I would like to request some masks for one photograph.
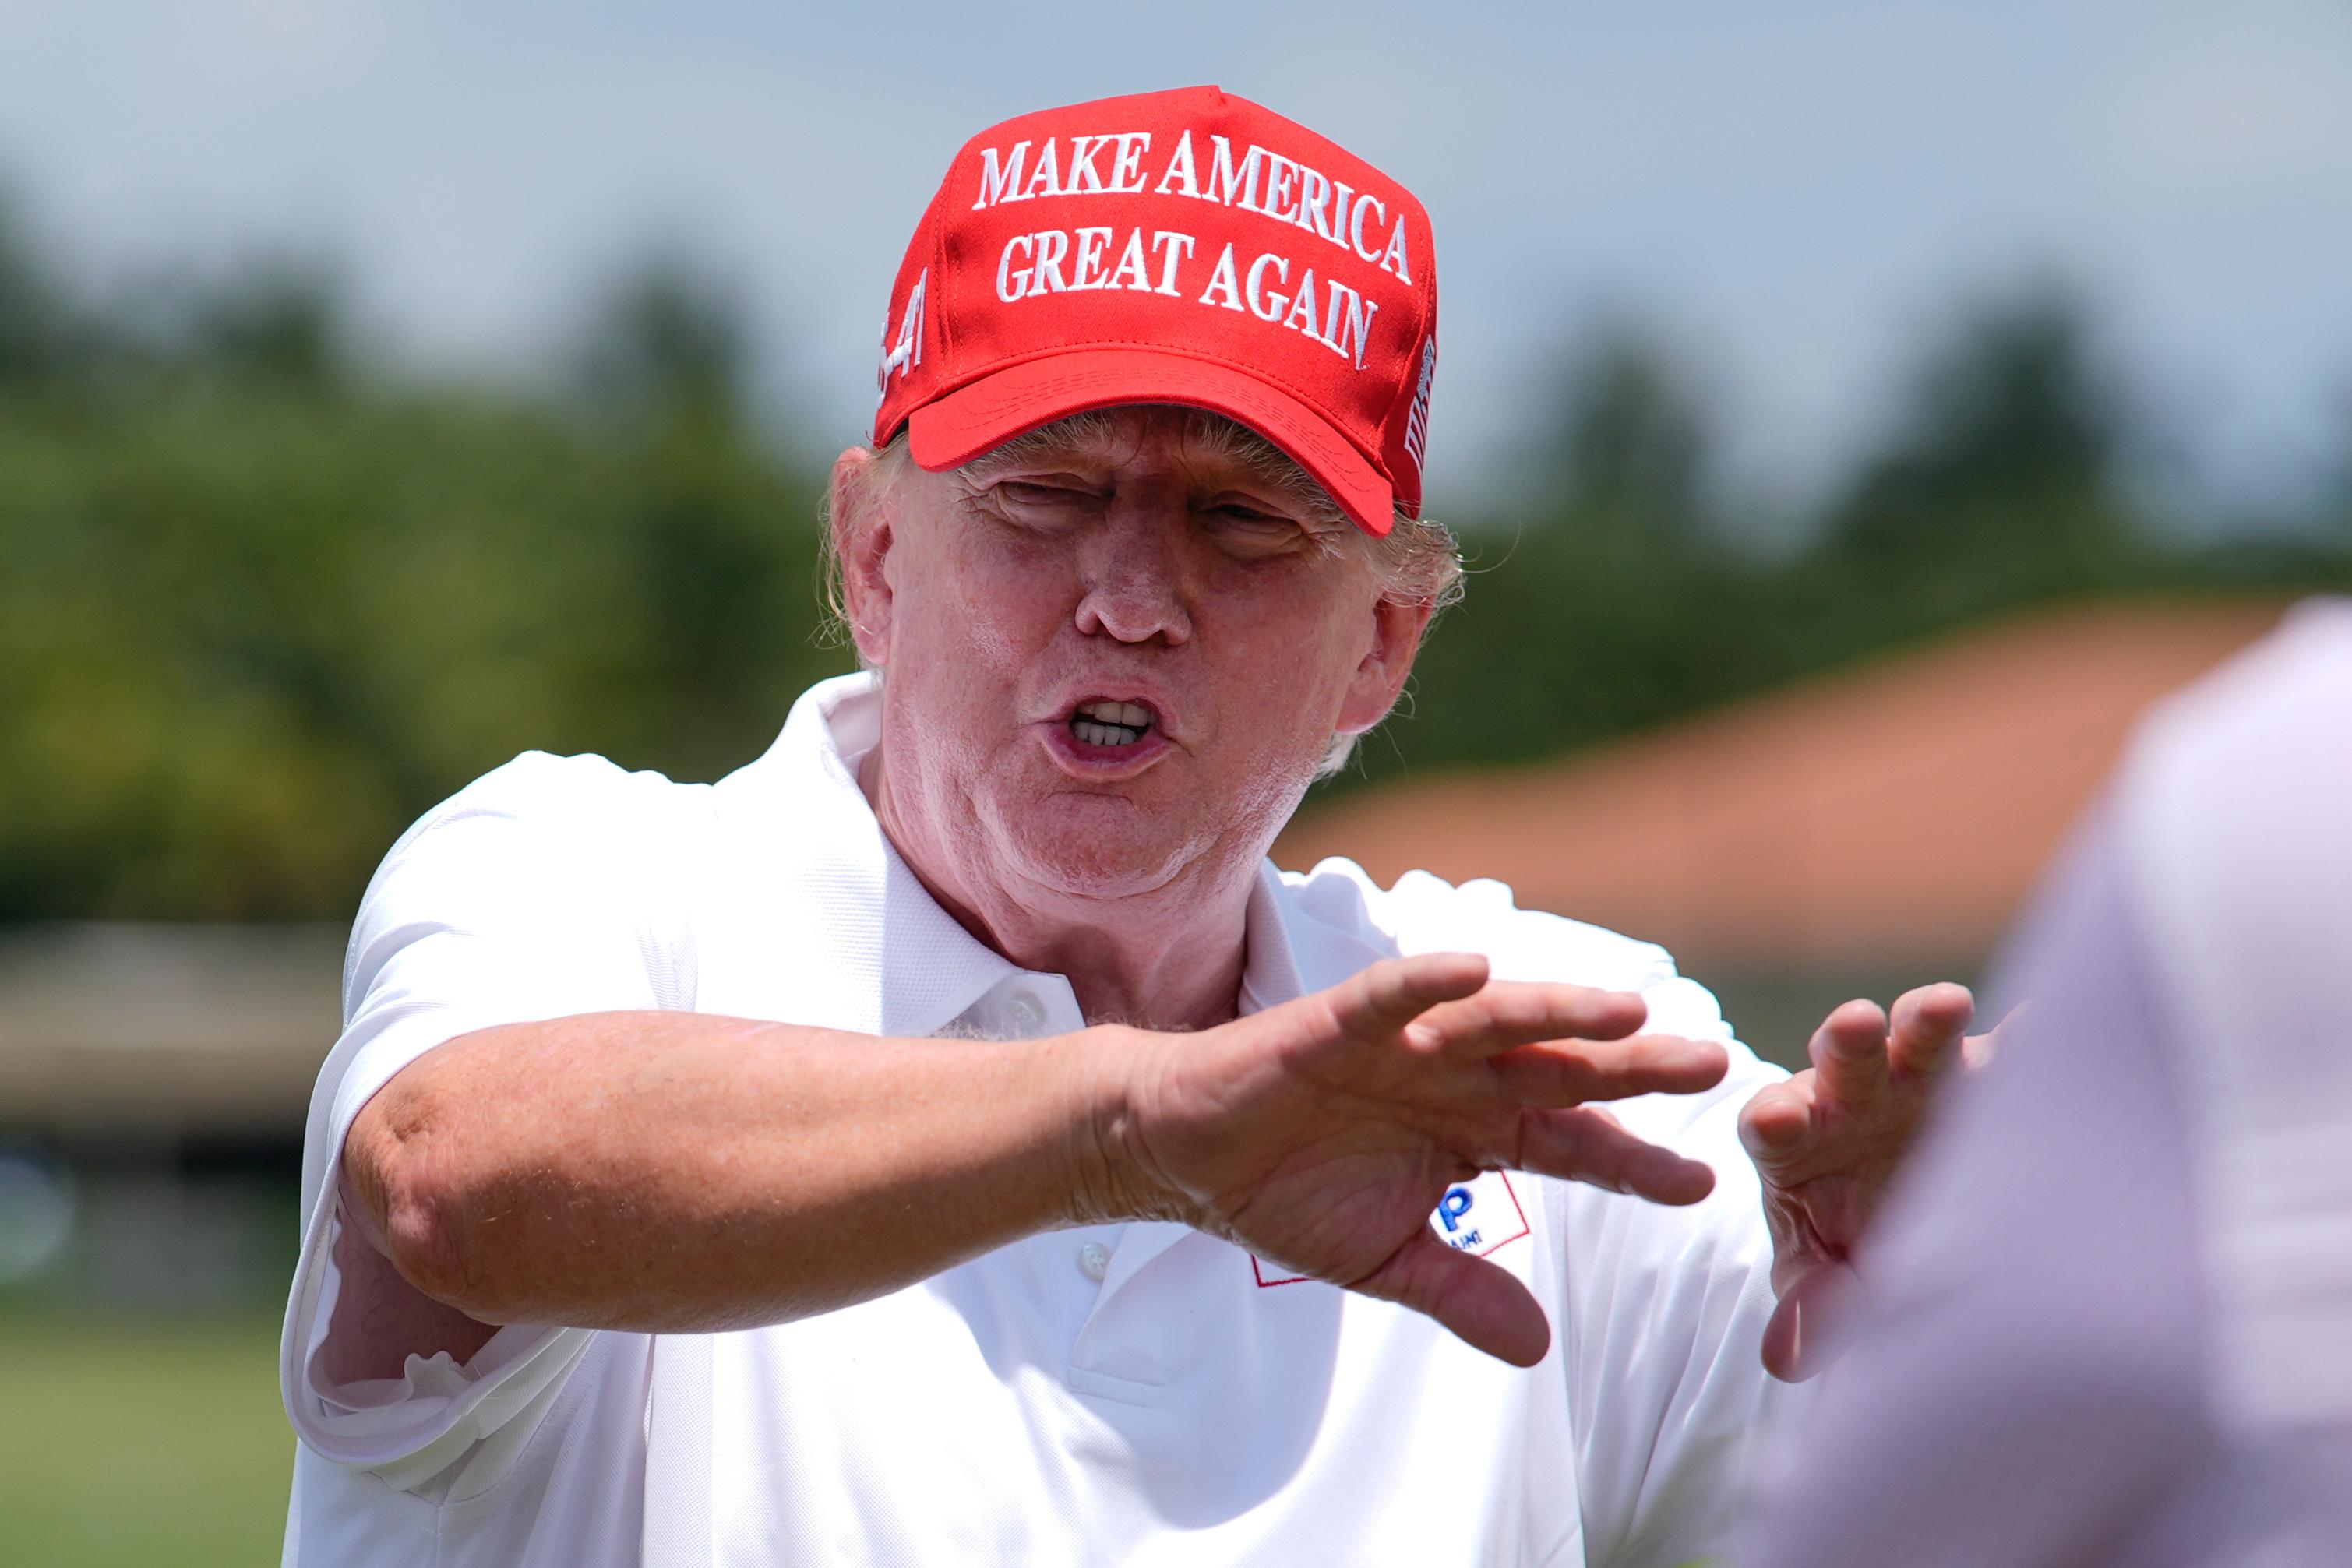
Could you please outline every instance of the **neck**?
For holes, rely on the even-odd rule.
[[[981,876],[938,835],[898,810],[878,745],[861,763],[858,780],[887,835],[929,894],[973,936],[1023,969],[1066,976],[1087,1020],[1170,1030],[1206,1029],[1235,1018],[1246,950],[1247,909],[1263,849],[1220,866],[1195,863],[1160,887],[1111,899],[1076,898],[1063,890],[1011,886],[1007,880]]]

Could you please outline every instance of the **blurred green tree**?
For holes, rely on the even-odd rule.
[[[582,418],[541,399],[495,390],[383,384],[352,361],[331,289],[284,281],[173,313],[179,336],[132,362],[53,353],[0,386],[0,916],[333,917],[347,915],[383,851],[423,808],[522,748],[594,751],[688,778],[709,778],[758,754],[802,686],[846,662],[815,642],[814,486],[746,433],[732,400],[657,358],[626,417]],[[620,308],[600,328],[616,354],[644,354],[645,315]],[[35,272],[15,284],[55,318]]]
[[[1515,534],[1465,528],[1475,570],[1466,601],[1436,632],[1417,669],[1412,715],[1362,749],[1360,768],[1324,788],[1345,789],[1407,768],[1520,760],[1571,748],[2053,598],[2131,592],[2340,587],[2352,578],[2352,530],[2322,546],[2238,532],[2224,547],[2162,538],[2135,509],[2125,469],[2146,437],[2122,377],[2101,360],[2096,326],[2075,290],[2045,278],[1979,298],[1927,346],[1881,440],[1832,497],[1801,549],[1769,559],[1733,547],[1762,531],[1738,501],[1710,503],[1712,434],[1690,379],[1653,335],[1613,329],[1589,340],[1569,359],[1549,440],[1530,465],[1541,482]]]
[[[1359,778],[1380,778],[1409,766],[1528,758],[1549,754],[1689,706],[1719,685],[1727,652],[1724,636],[1742,624],[1756,567],[1725,545],[1721,521],[1710,507],[1714,433],[1692,378],[1654,333],[1616,323],[1567,350],[1546,434],[1529,458],[1528,503],[1507,527],[1473,519],[1461,528],[1471,570],[1468,595],[1433,632],[1416,669],[1409,715],[1362,748]]]
[[[1984,300],[1930,345],[1885,446],[1868,457],[1830,514],[1824,555],[1900,592],[1916,613],[1939,621],[2001,605],[2128,583],[2146,574],[2155,552],[2146,528],[2130,512],[2122,484],[2123,465],[2135,439],[2135,413],[2118,376],[2100,363],[2091,318],[2075,291],[2054,280],[2037,279]]]
[[[72,333],[71,316],[5,192],[0,187],[0,387],[21,385],[54,375],[68,359]]]
[[[340,390],[353,379],[352,355],[341,309],[341,289],[332,269],[318,262],[264,260],[234,276],[227,284],[183,302],[184,319],[174,328],[180,350],[197,373],[226,380],[253,380],[323,394]]]
[[[1633,322],[1612,319],[1596,336],[1570,353],[1555,396],[1557,438],[1538,454],[1536,466],[1549,511],[1590,543],[1629,538],[1644,550],[1666,539],[1685,543],[1703,527],[1712,463],[1711,433],[1702,400],[1658,333]]]

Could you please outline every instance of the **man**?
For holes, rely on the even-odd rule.
[[[2342,1006],[2341,967],[2352,946],[2352,602],[2316,601],[2298,608],[2280,630],[2153,714],[2023,933],[2002,982],[2029,999],[2000,1059],[1954,1107],[1886,1218],[1854,1342],[1793,1441],[1742,1568],[1880,1564],[2183,1568],[2327,1568],[2352,1560],[2352,1034]]]
[[[1023,1562],[1681,1563],[1712,1544],[1774,1395],[1757,1362],[1801,1366],[1803,1306],[1867,1212],[1967,1015],[1958,987],[1835,1013],[1814,1044],[1825,1073],[1785,1081],[1732,1040],[1711,999],[1654,948],[1419,875],[1384,891],[1344,862],[1283,874],[1264,855],[1315,774],[1390,711],[1457,565],[1444,534],[1416,516],[1435,344],[1432,240],[1420,204],[1373,168],[1292,122],[1210,88],[1105,101],[1013,120],[966,145],[919,226],[891,298],[874,443],[836,465],[830,505],[844,617],[870,673],[819,685],[761,759],[709,788],[533,753],[461,790],[393,848],[352,936],[345,1033],[320,1075],[306,1152],[307,1229],[281,1365],[299,1455],[288,1561],[354,1564]]]

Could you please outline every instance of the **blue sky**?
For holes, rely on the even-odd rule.
[[[104,282],[173,260],[215,265],[286,246],[338,257],[382,340],[424,365],[518,371],[543,361],[600,277],[656,243],[707,256],[754,301],[779,420],[813,452],[858,436],[887,284],[912,224],[961,139],[1011,112],[1117,92],[1213,80],[1314,126],[1397,175],[1424,199],[1438,234],[1445,354],[1432,425],[1432,499],[1483,499],[1563,343],[1620,309],[1661,322],[1706,376],[1743,476],[1799,497],[1872,434],[1920,340],[1965,298],[2045,267],[2084,285],[2208,486],[2245,497],[2292,495],[2342,443],[2352,382],[2352,6],[2340,0],[2129,0],[1630,5],[613,5],[11,0],[0,7],[0,157],[37,225]]]

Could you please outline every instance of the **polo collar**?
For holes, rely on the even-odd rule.
[[[1261,861],[1246,913],[1244,971],[1239,995],[1239,1010],[1245,1015],[1280,1005],[1304,995],[1306,989],[1288,919],[1289,910],[1283,876],[1270,858]]]

